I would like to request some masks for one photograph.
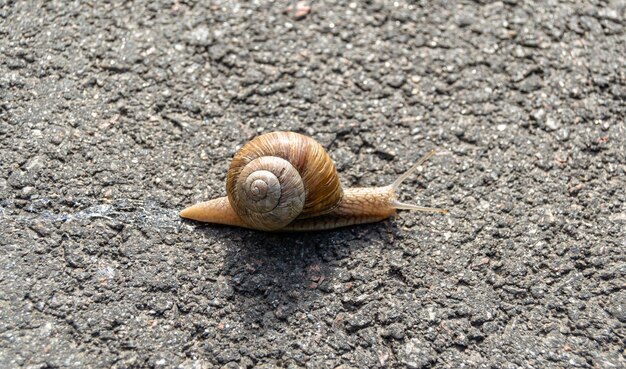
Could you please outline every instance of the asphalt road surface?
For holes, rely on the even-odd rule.
[[[0,1],[0,368],[375,368],[481,367],[486,368],[625,368],[626,329],[626,43],[625,1],[396,1],[313,1],[308,15],[301,3],[299,19],[284,11],[291,1],[212,1],[199,6],[186,1]],[[374,224],[307,234],[272,234],[180,220],[177,211],[195,202],[225,195],[225,177],[231,156],[251,137],[275,130],[295,131],[315,137],[333,157],[345,186],[387,185],[432,147],[442,150],[402,187],[402,201],[450,209],[448,216],[401,211],[396,218]]]

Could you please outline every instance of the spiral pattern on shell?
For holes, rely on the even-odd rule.
[[[305,200],[305,194],[304,185],[298,171],[287,161],[278,157],[267,156],[255,159],[243,168],[236,183],[236,190],[239,195],[236,198],[235,207],[239,216],[249,225],[261,230],[275,230],[283,227],[299,216],[303,208]]]
[[[259,136],[246,144],[235,156],[229,169],[227,181],[227,190],[229,201],[237,214],[251,227],[264,230],[274,230],[282,228],[297,218],[305,218],[312,217],[332,211],[343,195],[335,165],[322,146],[311,138],[292,132],[274,132]]]

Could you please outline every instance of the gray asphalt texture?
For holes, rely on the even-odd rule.
[[[624,368],[626,329],[626,46],[624,1],[469,2],[312,2],[312,12],[299,20],[284,12],[290,1],[246,2],[215,1],[203,6],[181,1],[0,1],[0,368],[251,368],[375,368],[486,367],[495,368]],[[448,216],[406,212],[380,223],[311,234],[271,234],[179,220],[177,212],[191,203],[225,195],[225,175],[231,156],[251,137],[274,130],[290,130],[310,135],[328,149],[346,186],[388,185],[431,147],[443,150],[402,188],[402,201],[450,209]]]

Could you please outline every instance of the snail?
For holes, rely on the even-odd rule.
[[[334,162],[322,146],[312,138],[293,132],[273,132],[258,136],[246,144],[236,153],[229,167],[226,184],[227,196],[196,204],[180,211],[181,217],[203,222],[236,226],[265,231],[307,231],[324,230],[353,225],[380,221],[394,215],[398,209],[413,210],[446,214],[448,210],[418,206],[397,201],[396,193],[401,183],[429,158],[435,154],[435,150],[430,151],[413,166],[390,185],[382,187],[354,188],[342,188]]]

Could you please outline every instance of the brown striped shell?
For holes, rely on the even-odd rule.
[[[332,160],[321,145],[311,138],[292,132],[274,132],[259,136],[246,144],[234,157],[229,168],[226,186],[229,202],[239,217],[252,228],[264,230],[274,230],[282,228],[294,220],[312,217],[330,212],[336,207],[343,195],[337,171]]]

